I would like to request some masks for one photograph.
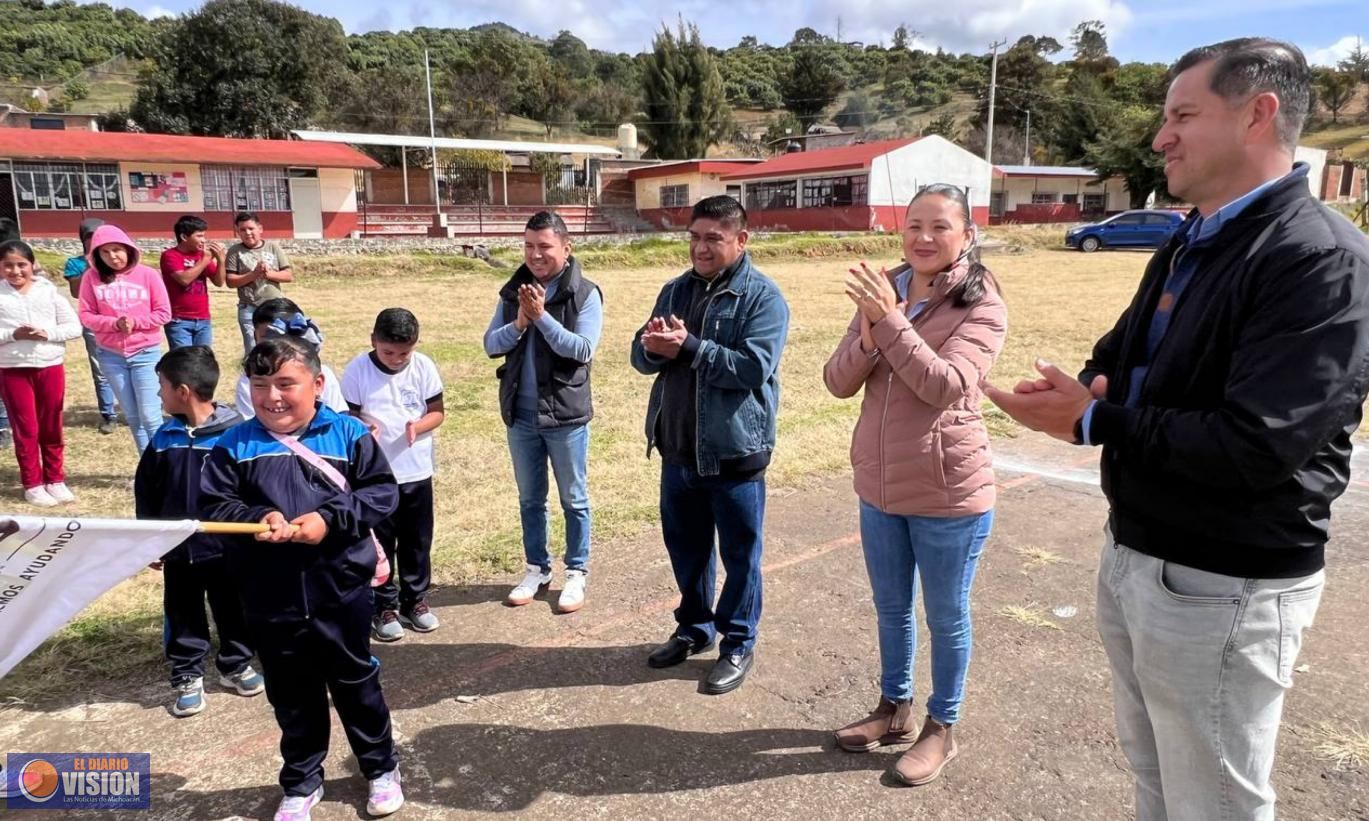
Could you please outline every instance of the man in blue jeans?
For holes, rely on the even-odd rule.
[[[1076,381],[1047,363],[1037,364],[1043,377],[989,397],[1026,426],[1083,446],[1102,445],[1102,484],[1111,508],[1098,579],[1097,623],[1110,663],[1119,740],[1133,770],[1137,821],[1272,821],[1276,815],[1271,775],[1285,692],[1290,688],[1303,634],[1315,617],[1321,597],[1332,502],[1348,488],[1353,434],[1359,428],[1369,375],[1369,239],[1309,191],[1306,164],[1294,164],[1294,150],[1310,106],[1311,72],[1300,50],[1286,42],[1248,37],[1194,49],[1173,66],[1162,126],[1151,146],[1164,157],[1169,192],[1196,208],[1151,261],[1130,306],[1097,345]]]
[[[752,666],[762,602],[761,566],[765,501],[765,475],[775,443],[779,390],[778,369],[787,334],[789,309],[777,285],[754,267],[744,249],[748,238],[745,209],[731,196],[706,197],[694,206],[688,228],[692,269],[663,286],[650,318],[633,339],[630,361],[640,373],[655,375],[645,420],[648,452],[657,447],[663,460],[660,493],[663,536],[682,600],[675,612],[677,627],[670,639],[647,657],[650,667],[672,667],[711,647],[721,632],[720,655],[702,687],[706,694],[724,694],[741,686]],[[727,578],[715,609],[715,537]]]
[[[566,579],[557,606],[563,614],[581,609],[586,595],[591,523],[587,477],[589,422],[593,416],[590,366],[602,332],[602,295],[597,285],[584,277],[573,255],[568,230],[561,216],[542,210],[525,225],[524,263],[503,287],[483,344],[489,357],[505,359],[497,371],[501,415],[506,426],[518,492],[526,567],[525,577],[507,596],[509,606],[526,605],[553,580],[547,526],[548,460],[555,476],[566,528]]]
[[[83,327],[82,334],[86,349],[99,413],[101,418],[98,428],[100,434],[112,434],[117,426],[115,397],[112,387],[104,375],[97,357],[98,348],[92,330]],[[105,223],[99,218],[88,218],[81,222],[78,228],[83,250],[82,254],[68,258],[65,263],[63,273],[73,299],[79,300],[80,281],[89,266],[86,256],[89,252],[89,242],[96,229]]]

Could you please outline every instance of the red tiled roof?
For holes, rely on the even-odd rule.
[[[695,160],[671,162],[631,169],[628,174],[628,179],[634,180],[681,174],[697,173],[726,175],[739,169],[760,164],[760,160],[748,159],[728,160]]]
[[[724,181],[767,178],[812,172],[864,168],[875,158],[915,142],[916,138],[864,143],[825,149],[788,153],[724,176]]]
[[[244,165],[289,165],[320,168],[381,168],[381,164],[348,145],[286,140],[242,139],[68,130],[44,130],[0,128],[0,158],[19,160],[68,160],[81,161],[198,163]]]

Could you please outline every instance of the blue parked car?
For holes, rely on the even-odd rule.
[[[1107,247],[1142,247],[1157,248],[1170,238],[1185,218],[1177,212],[1160,210],[1133,210],[1124,212],[1099,222],[1076,227],[1068,230],[1065,236],[1065,245],[1089,253]]]

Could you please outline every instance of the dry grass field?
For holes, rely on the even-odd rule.
[[[285,289],[325,330],[324,360],[340,373],[351,357],[365,350],[375,312],[390,306],[410,307],[422,322],[421,349],[438,362],[446,385],[447,421],[438,433],[436,579],[440,584],[511,575],[522,563],[516,497],[503,426],[498,415],[494,363],[483,355],[482,340],[499,287],[510,272],[431,256],[380,258],[302,258],[296,266],[298,282]],[[586,252],[587,272],[602,285],[606,300],[606,326],[593,373],[597,414],[592,426],[590,470],[595,542],[600,543],[655,527],[658,465],[644,456],[643,417],[650,380],[631,369],[627,353],[634,330],[645,320],[661,283],[680,269],[669,260],[684,258],[681,244],[661,244],[661,265],[613,269]],[[778,451],[770,477],[771,488],[803,487],[847,469],[849,437],[858,402],[832,399],[821,382],[821,368],[853,313],[840,287],[844,270],[858,257],[766,254],[762,245],[759,265],[784,288],[793,315],[782,367],[783,391]],[[1009,342],[993,373],[994,382],[1009,384],[1031,373],[1033,359],[1040,355],[1072,370],[1128,301],[1149,254],[1126,252],[1087,255],[1041,248],[986,258],[1002,283],[1010,309]],[[160,580],[148,570],[110,592],[0,683],[0,697],[28,699],[38,692],[92,686],[91,675],[111,678],[160,659]],[[70,512],[85,516],[131,516],[129,483],[137,458],[127,429],[106,437],[96,433],[93,393],[82,348],[74,343],[68,350],[67,460],[70,484],[80,499]],[[213,294],[217,351],[227,374],[220,386],[219,397],[231,401],[234,359],[241,355],[231,292]],[[15,513],[36,513],[22,503],[12,458],[0,459],[0,507]],[[995,434],[1012,435],[1012,424],[989,409]],[[898,258],[891,252],[869,261],[892,263]]]

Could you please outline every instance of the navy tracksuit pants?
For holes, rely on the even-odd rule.
[[[399,485],[399,507],[386,520],[375,528],[375,534],[387,556],[392,572],[386,583],[374,588],[374,611],[377,616],[385,610],[396,610],[406,613],[426,597],[431,584],[431,551],[434,529],[434,506],[433,481],[429,479]]]
[[[379,662],[370,654],[371,594],[363,589],[346,600],[296,621],[252,623],[265,678],[267,694],[282,732],[280,749],[284,761],[279,782],[287,795],[309,795],[323,783],[323,762],[328,752],[330,731],[329,694],[364,777],[371,780],[397,767],[389,713],[381,688]]]
[[[222,557],[193,562],[169,561],[164,564],[164,646],[166,656],[171,665],[170,679],[173,686],[204,675],[206,658],[211,648],[210,626],[206,612],[206,599],[218,633],[219,650],[214,662],[218,672],[225,676],[241,672],[249,663],[253,655],[236,580],[230,574]]]

